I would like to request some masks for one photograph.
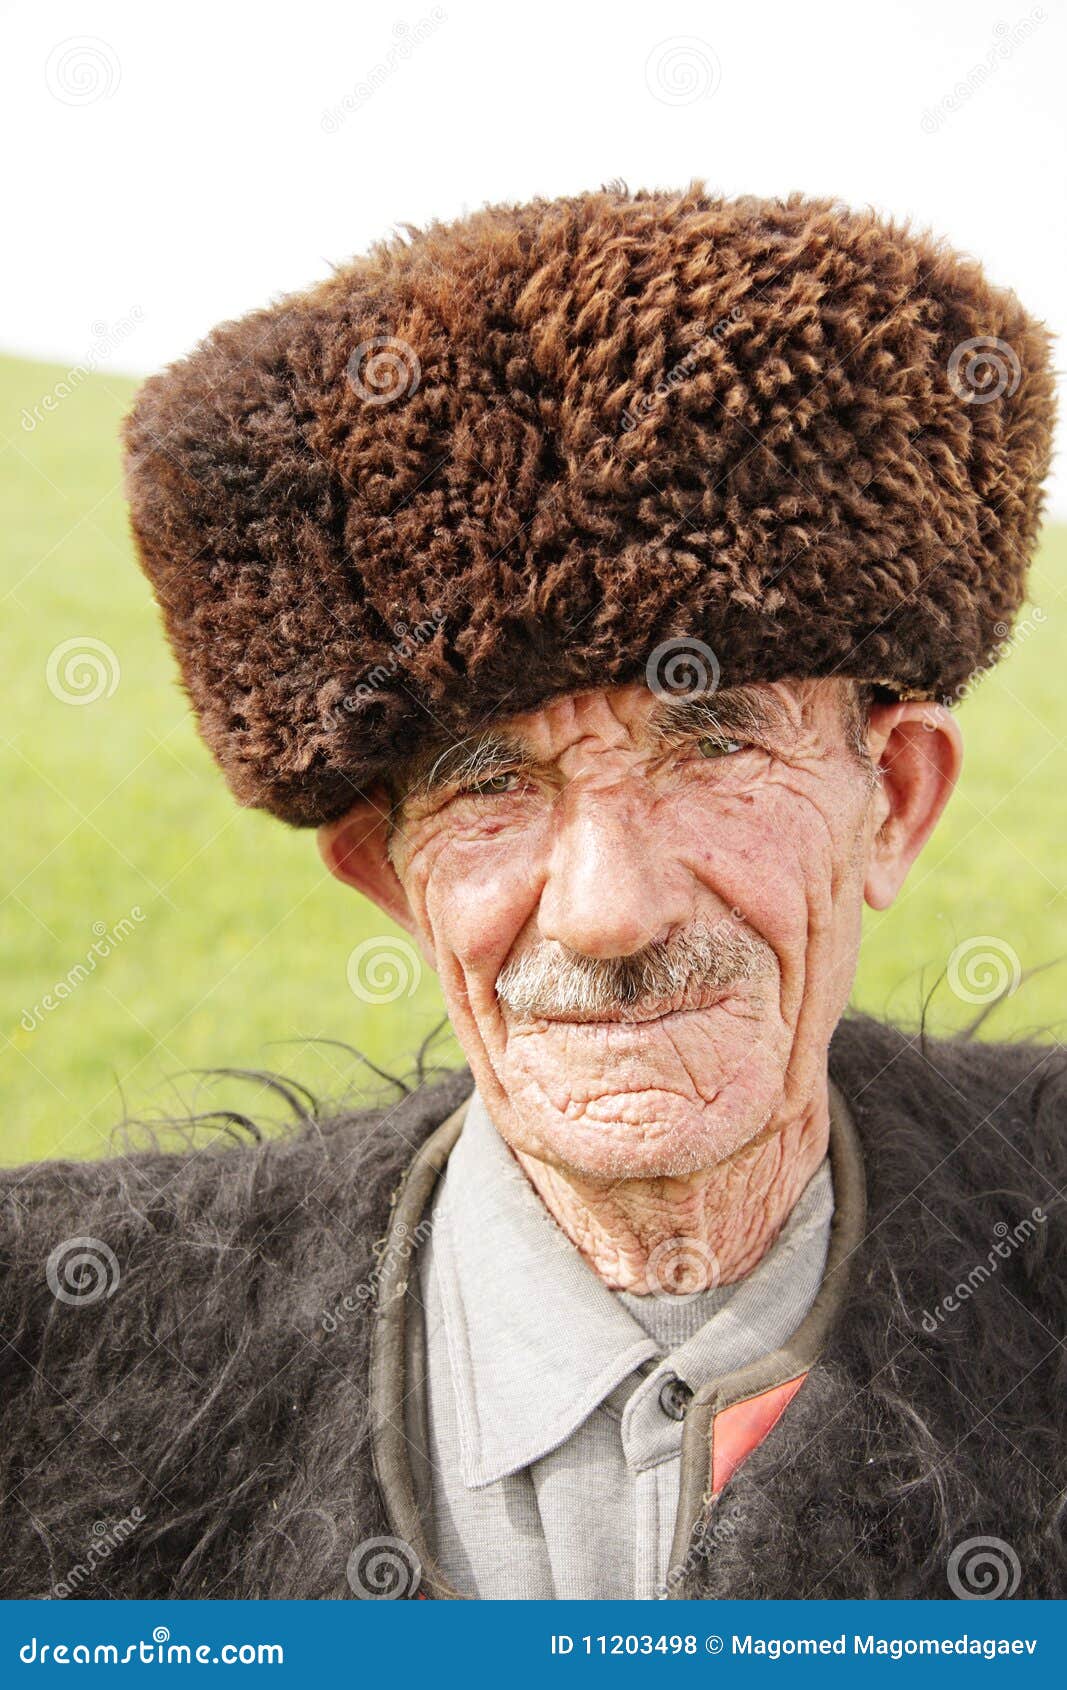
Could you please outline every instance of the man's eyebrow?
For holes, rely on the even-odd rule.
[[[743,736],[760,740],[782,737],[796,730],[788,711],[776,696],[756,687],[739,686],[712,693],[657,700],[648,719],[647,732],[653,743],[670,744],[700,735]],[[519,739],[499,731],[489,730],[443,746],[437,744],[412,758],[400,772],[395,783],[394,810],[414,797],[427,798],[439,791],[482,778],[505,769],[530,770],[536,761],[528,746]]]
[[[519,740],[499,732],[485,732],[441,748],[437,747],[416,758],[404,771],[400,784],[402,789],[401,803],[415,796],[427,797],[442,789],[485,777],[504,768],[519,769],[530,767],[533,761],[530,751]]]
[[[687,697],[659,699],[649,715],[648,732],[655,742],[667,743],[702,735],[749,738],[760,741],[789,735],[796,730],[788,710],[776,695],[754,687],[739,686],[716,692],[695,694]]]

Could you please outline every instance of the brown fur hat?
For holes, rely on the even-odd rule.
[[[337,818],[396,759],[569,691],[646,677],[675,692],[698,682],[844,675],[951,702],[1004,641],[1023,596],[1050,449],[1052,390],[1047,333],[972,263],[927,237],[826,200],[723,200],[695,185],[683,194],[617,189],[487,210],[385,242],[311,290],[217,329],[191,356],[144,384],[126,428],[133,527],[203,732],[238,798],[302,826]]]

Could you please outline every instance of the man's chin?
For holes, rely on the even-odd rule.
[[[785,1032],[763,1004],[739,997],[643,1023],[511,1022],[493,1068],[491,1093],[503,1111],[498,1124],[515,1150],[590,1178],[604,1179],[682,1177],[721,1164],[764,1129],[780,1099],[790,1044]]]
[[[659,1086],[634,1090],[605,1092],[564,1113],[542,1098],[534,1108],[519,1103],[515,1148],[589,1179],[634,1179],[683,1178],[724,1162],[761,1131],[768,1117],[768,1109],[749,1095],[738,1095],[731,1085],[701,1101]]]

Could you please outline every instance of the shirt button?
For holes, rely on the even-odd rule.
[[[665,1415],[677,1422],[684,1419],[689,1403],[693,1396],[693,1390],[679,1378],[671,1376],[663,1384],[659,1393],[659,1404]]]

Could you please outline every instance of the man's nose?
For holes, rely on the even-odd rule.
[[[646,807],[617,793],[592,792],[583,795],[572,789],[560,799],[557,826],[539,908],[540,935],[587,956],[605,958],[633,954],[652,942],[664,940],[691,915],[684,871],[653,828]]]

